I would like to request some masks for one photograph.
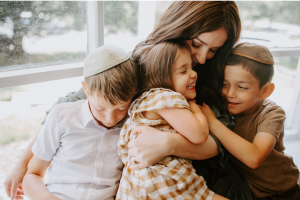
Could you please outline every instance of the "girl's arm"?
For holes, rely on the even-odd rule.
[[[49,191],[44,183],[44,176],[46,171],[50,164],[50,161],[46,161],[42,160],[35,156],[34,155],[31,161],[27,172],[25,176],[24,177],[22,186],[25,193],[28,198],[33,200],[37,199],[38,200],[59,200],[59,198],[58,198],[49,192]]]
[[[193,103],[191,103],[193,108],[191,108],[192,112],[191,111],[187,109],[177,108],[165,108],[154,110],[158,114],[170,124],[175,130],[186,138],[191,142],[195,144],[200,144],[206,142],[207,139],[209,134],[207,122],[204,115],[194,101]],[[198,108],[197,110],[195,107],[196,105]]]
[[[192,143],[180,134],[177,134],[166,132],[161,131],[149,126],[137,126],[132,132],[131,134],[136,134],[140,133],[136,139],[129,142],[129,152],[130,157],[135,157],[135,160],[139,162],[138,164],[132,166],[132,169],[139,169],[150,166],[160,161],[165,157],[170,155],[174,155],[178,157],[191,159],[196,160],[202,160],[210,158],[218,155],[219,153],[217,145],[214,139],[209,135],[206,142],[202,144],[194,144]]]
[[[208,121],[210,131],[219,139],[224,146],[231,154],[250,168],[255,169],[261,165],[261,164],[267,157],[273,148],[276,142],[276,137],[268,133],[262,132],[257,133],[252,143],[246,140],[233,132],[216,119],[215,115],[210,108],[206,104],[201,108]]]

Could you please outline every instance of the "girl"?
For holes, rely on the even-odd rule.
[[[117,195],[117,199],[178,199],[226,199],[208,190],[204,179],[196,174],[195,170],[192,166],[191,161],[173,156],[169,156],[152,166],[139,170],[134,170],[130,169],[130,161],[136,162],[128,157],[128,142],[136,137],[130,132],[138,125],[149,125],[161,130],[173,133],[178,132],[191,142],[197,144],[204,143],[208,137],[208,127],[206,119],[200,109],[193,100],[196,96],[195,86],[197,78],[197,74],[192,68],[192,62],[189,47],[185,42],[174,42],[169,41],[154,45],[146,45],[138,51],[141,53],[146,51],[147,56],[142,58],[140,63],[141,71],[141,91],[148,91],[132,103],[128,111],[130,117],[126,122],[120,134],[120,138],[118,144],[118,152],[120,157],[125,165]]]

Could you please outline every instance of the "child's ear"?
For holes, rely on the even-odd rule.
[[[269,97],[273,92],[275,88],[275,85],[272,83],[268,83],[264,85],[261,89],[262,92],[260,96],[261,99],[265,99]]]
[[[86,89],[85,82],[83,81],[81,81],[81,83],[83,87],[85,93],[86,93]]]

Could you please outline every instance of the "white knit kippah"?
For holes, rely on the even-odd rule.
[[[100,73],[113,67],[124,62],[130,58],[130,56],[127,52],[120,48],[116,46],[112,45],[108,44],[110,45],[104,45],[100,47],[95,50],[88,56],[87,57],[84,65],[83,74],[84,77],[87,77]]]

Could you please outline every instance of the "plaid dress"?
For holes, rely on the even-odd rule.
[[[170,108],[181,108],[190,109],[189,105],[185,98],[179,93],[167,89],[157,88],[146,92],[132,103],[128,111],[129,117],[121,131],[118,143],[118,152],[120,157],[125,165],[117,194],[116,199],[120,200],[143,199],[191,199],[212,200],[214,193],[207,188],[206,183],[203,177],[197,175],[192,165],[190,160],[180,158],[173,156],[169,156],[152,166],[138,170],[133,170],[129,169],[130,163],[128,153],[128,141],[135,139],[136,136],[130,134],[134,127],[140,125],[149,125],[160,130],[175,133],[177,132],[169,125],[167,121],[163,119],[155,120],[150,120],[143,117],[142,112],[169,107]]]

